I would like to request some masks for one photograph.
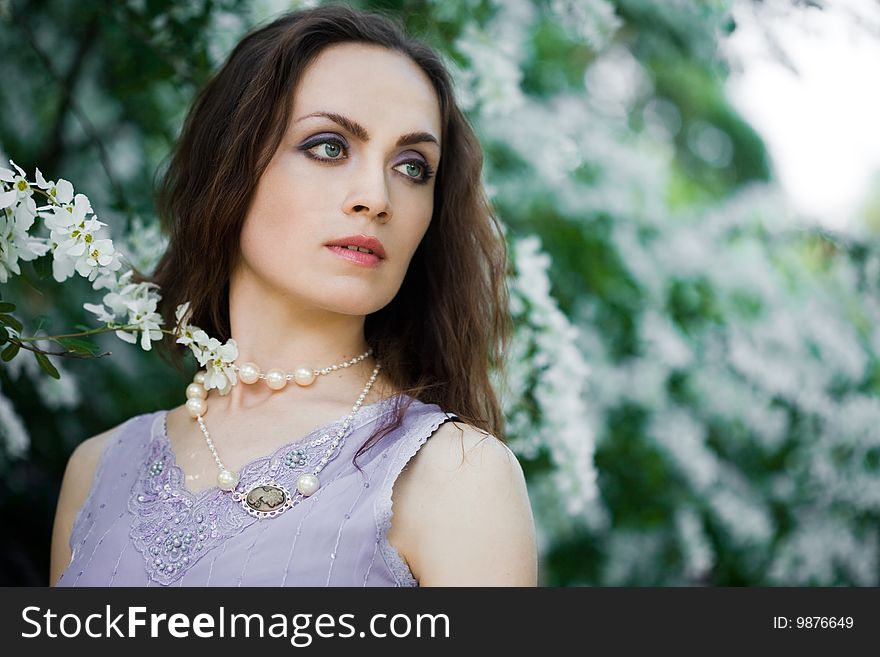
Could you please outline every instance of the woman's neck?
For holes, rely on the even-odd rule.
[[[318,370],[348,361],[366,352],[369,348],[364,337],[364,316],[342,314],[300,304],[245,283],[231,286],[229,310],[231,335],[239,347],[236,363],[239,367],[248,362],[254,363],[264,375],[269,369],[279,369],[291,375],[300,367]],[[249,385],[239,381],[219,404],[231,411],[250,409],[265,404],[323,399],[351,399],[352,405],[369,378],[377,362],[371,355],[358,363],[318,377],[312,384],[302,388],[292,380],[281,390],[271,390],[263,379]],[[388,385],[384,378],[373,387],[388,394]]]

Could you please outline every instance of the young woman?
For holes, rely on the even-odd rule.
[[[161,189],[160,212],[171,242],[153,278],[161,287],[166,325],[180,303],[190,302],[191,322],[221,342],[235,338],[238,381],[223,394],[204,388],[202,372],[187,389],[187,404],[138,416],[80,445],[69,460],[58,505],[52,547],[51,582],[60,586],[536,585],[537,571],[534,526],[522,470],[502,439],[502,415],[489,379],[489,365],[499,365],[507,332],[504,240],[481,187],[481,148],[454,100],[451,81],[438,56],[383,17],[337,6],[292,13],[245,37],[196,101]]]

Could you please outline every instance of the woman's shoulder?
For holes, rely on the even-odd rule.
[[[85,503],[93,484],[98,467],[110,441],[123,426],[135,418],[131,418],[84,440],[75,448],[68,459],[62,481],[57,504],[52,537],[50,577],[52,583],[56,582],[69,562],[71,555],[69,540],[78,513]]]
[[[441,423],[413,457],[394,485],[394,518],[392,526],[393,541],[400,549],[420,585],[534,585],[537,570],[534,523],[523,472],[519,461],[507,445],[492,434],[465,422],[450,419]],[[505,545],[503,556],[499,556],[498,545]]]
[[[144,413],[125,420],[100,433],[83,440],[74,450],[68,460],[62,485],[62,495],[68,492],[77,497],[81,495],[84,499],[100,461],[107,448],[111,438],[117,435],[124,426],[141,419],[145,419],[153,415],[153,413]]]
[[[408,403],[406,414],[412,424],[428,422],[427,430],[419,426],[420,431],[426,431],[430,434],[421,438],[430,438],[418,451],[415,457],[421,460],[438,461],[437,465],[451,465],[456,458],[463,459],[468,455],[478,458],[517,459],[505,443],[487,431],[478,428],[462,420],[459,416],[435,403],[423,401],[405,394],[400,394],[398,403]],[[487,457],[484,452],[492,452]]]
[[[100,433],[90,437],[81,442],[74,450],[71,455],[68,462],[68,469],[95,468],[111,437],[128,421],[124,421]]]
[[[458,419],[454,417],[441,423],[413,458],[410,469],[419,471],[420,485],[424,487],[439,487],[447,485],[454,479],[460,482],[462,478],[477,474],[481,477],[502,475],[511,476],[522,473],[519,462],[514,454],[505,443],[490,433]]]

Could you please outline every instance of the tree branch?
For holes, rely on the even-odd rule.
[[[60,100],[57,110],[54,124],[46,153],[39,158],[39,162],[45,162],[45,168],[52,170],[57,169],[57,164],[64,147],[62,137],[63,127],[73,99],[73,91],[77,84],[84,60],[93,46],[98,25],[97,17],[92,17],[87,26],[83,37],[79,42],[67,74],[62,78],[58,75],[58,80],[60,87]]]
[[[62,106],[59,111],[59,115],[56,120],[56,128],[60,129],[64,117],[60,110],[67,108],[75,116],[92,143],[96,147],[101,164],[110,183],[117,201],[129,217],[135,214],[129,205],[122,187],[113,174],[106,148],[94,125],[82,110],[75,98],[73,87],[82,63],[94,39],[94,34],[97,28],[97,17],[89,24],[95,26],[88,31],[90,38],[85,39],[86,43],[81,43],[77,51],[80,61],[75,61],[68,73],[69,81],[61,76],[55,69],[49,57],[38,44],[34,34],[25,18],[21,17],[18,23],[25,36],[27,41],[49,74],[61,88],[62,98]]]

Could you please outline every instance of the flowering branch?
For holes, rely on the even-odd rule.
[[[133,330],[137,327],[105,326],[80,332],[49,336],[35,336],[27,338],[23,337],[18,338],[18,341],[23,342],[50,340],[56,340],[68,338],[83,337],[107,332],[111,330]]]
[[[163,317],[156,311],[161,297],[158,284],[148,282],[132,282],[133,268],[123,266],[122,255],[104,234],[106,224],[97,220],[87,196],[74,193],[71,183],[65,180],[47,181],[38,168],[33,182],[28,180],[24,171],[10,160],[15,171],[0,167],[0,283],[6,283],[11,275],[21,275],[19,260],[28,261],[51,255],[53,279],[61,283],[76,273],[92,282],[93,290],[107,289],[101,304],[85,303],[83,308],[96,316],[103,326],[78,332],[49,336],[22,337],[23,324],[12,314],[16,305],[0,300],[0,346],[5,345],[0,355],[4,362],[11,361],[22,348],[33,353],[43,370],[57,379],[59,375],[47,356],[86,358],[109,356],[110,352],[99,353],[95,345],[80,338],[112,331],[121,339],[132,344],[137,343],[146,351],[165,334],[177,336],[177,343],[189,346],[201,366],[206,368],[205,389],[217,388],[221,394],[227,394],[238,380],[233,363],[238,354],[236,342],[231,339],[222,344],[191,323],[189,303],[181,304],[176,310],[177,325],[173,330],[163,329]],[[39,348],[38,341],[55,342],[66,349],[62,352],[52,352]],[[48,229],[49,236],[30,234],[35,227]],[[48,203],[38,207],[34,198],[35,192]]]
[[[79,351],[72,347],[63,352],[57,352],[47,351],[26,343],[31,339],[16,339],[14,338],[9,340],[10,344],[16,345],[20,348],[39,354],[63,357],[79,358],[83,359],[90,358],[96,358],[111,355],[113,352],[93,353],[86,353]],[[31,338],[35,340],[42,340],[47,338]]]

